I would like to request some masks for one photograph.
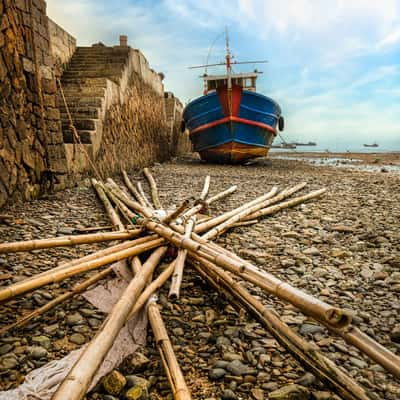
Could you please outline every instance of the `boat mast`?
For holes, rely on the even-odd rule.
[[[229,37],[227,27],[225,28],[226,42],[226,58],[227,78],[227,95],[229,111],[229,114],[232,115],[232,79],[231,75],[232,75],[231,61],[231,57],[229,45]]]

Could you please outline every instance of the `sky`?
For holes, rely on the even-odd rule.
[[[141,50],[149,61],[152,68],[165,74],[165,90],[172,91],[183,103],[202,95],[202,80],[198,77],[204,70],[190,70],[187,66],[224,61],[224,29],[228,28],[232,52],[236,60],[268,60],[267,65],[247,65],[248,71],[258,67],[264,72],[258,79],[258,91],[274,99],[281,105],[286,125],[283,137],[288,141],[316,141],[320,143],[354,146],[375,141],[385,147],[400,151],[400,0],[274,0],[67,0],[47,0],[48,15],[77,38],[78,45],[86,46],[100,41],[108,45],[118,44],[119,34],[127,34],[130,46]],[[235,71],[246,71],[243,67]]]

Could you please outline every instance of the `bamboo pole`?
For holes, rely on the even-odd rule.
[[[114,209],[111,204],[100,182],[93,178],[91,181],[99,197],[103,203],[105,207],[107,213],[113,225],[120,230],[124,230],[125,228]]]
[[[133,240],[131,243],[132,245],[126,249],[95,259],[71,266],[62,268],[55,271],[48,271],[43,273],[38,276],[14,284],[0,290],[0,302],[2,302],[16,296],[36,289],[50,283],[58,282],[75,275],[130,257],[159,246],[165,242],[163,239],[157,239],[141,244],[135,245]]]
[[[121,208],[118,199],[114,193],[114,192],[110,190],[111,185],[109,187],[107,183],[105,188],[104,188],[111,200],[116,206],[121,213],[128,222],[129,223],[131,223],[131,219],[125,209],[126,208]]]
[[[238,222],[246,217],[263,208],[270,205],[280,201],[296,192],[297,191],[303,188],[305,184],[301,183],[302,184],[297,185],[292,188],[284,190],[283,192],[273,197],[271,195],[270,197],[258,202],[252,206],[248,206],[244,209],[237,213],[207,232],[202,236],[206,239],[214,238],[221,234],[233,224]],[[211,222],[205,222],[208,224]]]
[[[169,294],[169,298],[175,299],[179,299],[184,267],[187,255],[187,249],[179,249],[178,254],[175,265],[174,274],[173,273]],[[185,227],[185,237],[190,238],[196,222],[195,215],[186,222]]]
[[[143,170],[144,174],[147,179],[151,189],[152,199],[153,199],[153,203],[157,209],[161,210],[163,208],[159,199],[158,191],[156,183],[153,177],[153,176],[148,168],[144,168]]]
[[[251,219],[253,220],[244,221],[240,221],[233,224],[228,228],[240,227],[253,225],[259,222],[258,219]]]
[[[184,378],[176,357],[166,329],[162,319],[158,305],[155,301],[151,301],[147,309],[149,319],[154,335],[155,339],[163,364],[166,374],[173,392],[173,396],[175,400],[191,400],[191,395]]]
[[[129,178],[129,177],[125,170],[123,170],[122,173],[125,184],[133,195],[136,200],[143,206],[146,206],[146,204],[144,200]]]
[[[274,206],[269,207],[261,209],[243,218],[242,221],[246,221],[272,214],[277,212],[285,208],[293,207],[310,199],[313,198],[319,197],[327,191],[323,188],[295,198],[281,203]]]
[[[206,200],[205,199],[205,203],[208,207],[211,204],[228,196],[237,190],[237,186],[235,185],[225,190]],[[189,218],[194,215],[195,215],[203,209],[204,205],[200,202],[201,203],[197,204],[193,207],[185,212],[182,216],[182,218],[190,219]]]
[[[132,280],[124,292],[107,317],[97,334],[87,346],[53,396],[51,400],[79,400],[83,398],[95,374],[106,356],[119,332],[125,323],[129,314],[145,285],[148,277],[151,275],[165,253],[168,247],[163,246],[152,253],[138,273]]]
[[[200,200],[205,201],[207,197],[209,192],[210,182],[211,179],[210,176],[207,175],[205,179],[205,182],[201,193],[199,198]]]
[[[154,208],[153,206],[148,199],[144,191],[140,181],[138,181],[137,184],[137,188],[140,194],[144,200],[147,208],[151,209],[149,210],[154,210]]]
[[[328,328],[333,332],[340,336],[348,343],[358,348],[363,353],[370,357],[371,359],[391,373],[398,379],[400,379],[400,357],[390,351],[354,326],[351,326],[345,329],[338,329]]]
[[[42,315],[48,311],[72,297],[78,294],[84,292],[88,288],[110,274],[114,270],[111,266],[83,281],[61,295],[50,301],[46,304],[30,313],[22,317],[15,322],[0,329],[0,337],[9,331],[15,328],[24,326],[30,321],[36,317]]]
[[[101,242],[119,240],[127,240],[139,235],[142,229],[136,229],[127,231],[129,230],[115,232],[99,233],[70,236],[65,236],[53,238],[31,240],[25,241],[2,243],[0,245],[0,254],[27,251],[50,248],[75,245],[96,243]]]
[[[205,232],[214,227],[222,223],[243,210],[247,210],[248,208],[260,203],[260,202],[265,201],[274,197],[277,192],[277,187],[272,187],[271,191],[237,208],[230,211],[224,213],[218,216],[200,224],[196,226],[195,231],[197,233]]]
[[[202,267],[192,264],[204,279],[221,292],[234,302],[246,307],[251,313],[255,315],[276,340],[291,353],[300,364],[311,372],[319,379],[326,384],[345,400],[368,400],[369,397],[363,388],[356,383],[353,379],[339,369],[333,362],[323,355],[316,345],[308,343],[288,326],[270,309],[266,307],[246,290],[245,288],[214,264],[202,259],[201,262]]]

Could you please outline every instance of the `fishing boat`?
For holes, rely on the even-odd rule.
[[[183,114],[184,127],[188,129],[194,151],[198,152],[203,160],[210,162],[223,163],[230,163],[243,162],[253,158],[266,156],[277,133],[277,129],[283,130],[284,122],[280,106],[272,99],[256,91],[256,80],[261,72],[255,70],[249,73],[234,73],[233,68],[239,64],[248,64],[263,63],[267,61],[251,61],[239,62],[232,60],[229,44],[228,34],[226,32],[226,51],[225,62],[194,67],[190,68],[207,68],[221,65],[226,67],[226,73],[219,75],[202,75],[204,83],[204,91],[203,95],[190,102],[185,108]]]
[[[379,147],[379,145],[375,142],[372,144],[363,144],[364,147],[371,147],[376,148],[374,147]]]

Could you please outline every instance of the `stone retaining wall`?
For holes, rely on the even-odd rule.
[[[42,0],[0,0],[0,153],[0,208],[9,198],[18,199],[31,199],[36,197],[44,190],[65,185],[65,155],[62,138],[59,111],[56,107],[56,83],[53,72],[53,59],[51,54],[46,13],[46,3]]]
[[[48,20],[48,25],[50,40],[50,46],[51,52],[54,58],[55,68],[56,76],[60,76],[70,60],[75,51],[76,47],[76,39],[57,24],[49,18]]]

